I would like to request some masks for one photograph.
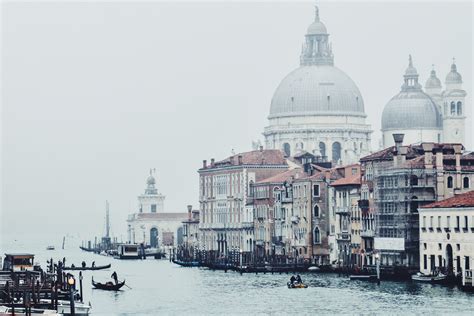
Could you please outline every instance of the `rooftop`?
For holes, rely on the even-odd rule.
[[[424,206],[421,208],[455,208],[474,207],[474,190],[461,194],[455,196],[441,201],[435,202]]]
[[[354,185],[360,185],[361,183],[361,178],[360,174],[356,174],[354,175],[350,175],[347,177],[341,178],[331,183],[331,186],[335,186]]]
[[[199,170],[203,170],[211,168],[225,167],[243,165],[286,165],[286,160],[282,151],[278,149],[262,149],[258,150],[236,154],[235,154],[223,160],[215,162],[214,165],[209,165],[208,164],[206,168],[202,168]]]

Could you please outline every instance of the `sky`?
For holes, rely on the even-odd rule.
[[[232,153],[251,150],[252,140],[262,140],[273,93],[284,76],[299,66],[299,55],[306,30],[314,18],[314,2],[265,2],[261,3],[213,2],[174,3],[158,2],[11,2],[2,3],[1,34],[2,158],[1,235],[18,236],[25,230],[36,234],[78,232],[86,237],[99,236],[104,232],[105,200],[109,200],[112,220],[112,234],[126,239],[126,215],[137,210],[136,197],[144,191],[149,168],[156,168],[158,190],[166,196],[165,212],[184,212],[188,203],[198,208],[198,173],[204,159],[224,159]],[[410,53],[424,85],[433,64],[442,82],[449,71],[453,56],[463,78],[469,119],[466,123],[467,147],[473,149],[472,90],[472,4],[468,2],[323,2],[319,3],[321,19],[330,33],[336,66],[348,74],[358,86],[364,99],[367,118],[373,129],[372,149],[378,149],[381,115],[384,105],[399,91]]]

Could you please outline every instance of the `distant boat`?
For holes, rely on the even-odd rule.
[[[125,285],[125,280],[116,284],[110,281],[105,283],[95,282],[93,278],[92,281],[92,285],[97,289],[113,291],[118,291],[122,287]]]
[[[373,281],[371,282],[377,281],[377,275],[361,275],[355,274],[357,275],[351,275],[349,276],[350,280],[354,280],[369,281]]]
[[[411,276],[412,280],[420,282],[435,283],[440,283],[447,279],[447,275],[442,274],[444,273],[439,273],[435,275],[427,275],[420,272],[419,272],[416,274]]]
[[[51,245],[49,246],[48,247],[47,245],[46,250],[55,250],[55,247]]]
[[[95,249],[91,248],[88,248],[80,246],[79,248],[84,251],[89,252],[94,252]]]
[[[98,266],[86,267],[78,266],[64,267],[63,270],[98,270],[107,269],[111,267],[111,264],[107,264],[109,265]]]

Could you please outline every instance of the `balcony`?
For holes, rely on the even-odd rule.
[[[301,219],[297,216],[291,216],[291,222],[294,224],[298,224],[300,220]]]
[[[341,215],[348,215],[350,214],[350,210],[349,207],[337,207],[335,211],[336,214]]]
[[[258,246],[263,246],[264,245],[264,241],[261,239],[257,239],[259,240],[255,240],[255,245]]]
[[[375,231],[371,230],[365,230],[360,232],[360,236],[363,238],[373,238],[375,235]]]
[[[362,199],[358,201],[358,203],[359,207],[363,210],[368,210],[369,206],[369,200],[365,199]]]
[[[343,233],[338,233],[336,239],[339,241],[349,241],[350,239],[350,234],[347,232],[341,232]]]
[[[253,229],[254,225],[254,223],[252,222],[242,222],[242,228],[245,229]]]
[[[292,202],[292,198],[290,197],[282,197],[281,200],[282,203],[290,203]]]

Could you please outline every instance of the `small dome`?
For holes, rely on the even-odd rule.
[[[155,178],[151,175],[149,176],[148,177],[146,181],[148,185],[154,185],[156,182]]]
[[[412,57],[413,56],[409,55],[409,65],[406,70],[405,73],[405,77],[410,76],[418,76],[417,70],[416,69],[413,65]]]
[[[327,30],[325,25],[321,22],[319,21],[315,21],[308,27],[307,31],[307,35],[308,35],[327,34]]]
[[[394,129],[398,130],[409,129],[441,129],[442,127],[441,117],[439,113],[438,108],[434,101],[428,95],[421,91],[402,91],[390,100],[384,108],[382,116],[382,130],[387,130]]]
[[[453,63],[451,66],[451,71],[447,74],[446,79],[446,83],[462,83],[462,75],[457,72],[457,68],[455,64]]]
[[[428,89],[433,88],[441,88],[441,81],[437,78],[435,70],[433,69],[431,72],[430,76],[426,82],[425,87],[426,88]]]

